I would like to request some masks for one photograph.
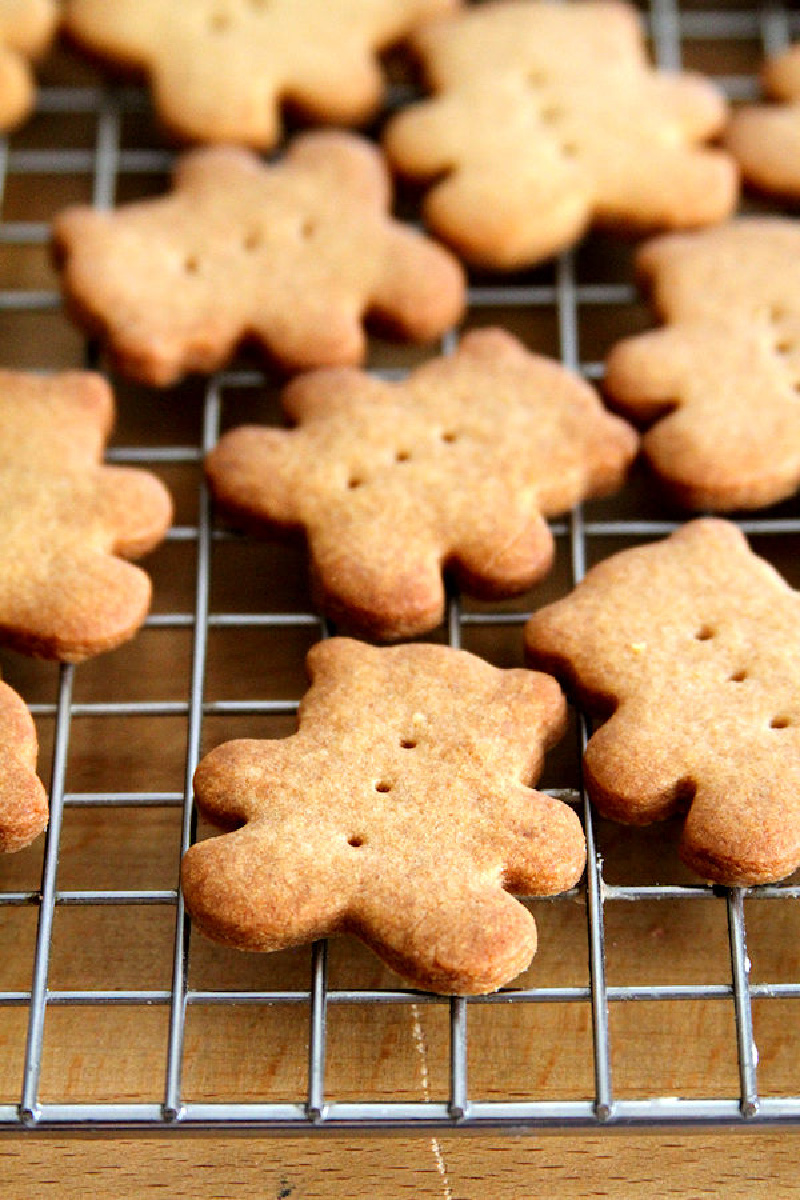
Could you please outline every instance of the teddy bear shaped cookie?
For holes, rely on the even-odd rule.
[[[157,545],[170,525],[171,500],[160,480],[145,470],[101,464],[102,451],[113,420],[113,397],[103,378],[90,372],[68,372],[49,376],[0,371],[0,642],[28,654],[74,662],[120,644],[136,632],[148,612],[151,589],[148,575],[122,558],[136,557]]]
[[[395,169],[431,186],[423,210],[429,226],[471,263],[502,270],[526,267],[574,244],[592,222],[642,231],[713,225],[730,214],[738,196],[737,171],[729,154],[702,145],[722,130],[727,109],[721,93],[702,76],[654,71],[647,59],[637,14],[631,6],[614,2],[551,3],[546,0],[494,0],[430,22],[412,38],[435,96],[401,110],[389,123],[383,144]]]
[[[530,662],[562,678],[590,712],[608,720],[591,737],[583,760],[588,793],[603,814],[624,823],[643,825],[679,813],[685,813],[680,855],[703,879],[729,885],[748,885],[780,880],[800,865],[800,598],[767,562],[755,555],[734,523],[708,518],[690,522],[664,541],[625,550],[593,566],[573,593],[533,614],[524,633]]]
[[[165,124],[184,138],[206,142],[229,142],[267,151],[280,140],[280,104],[287,101],[307,116],[330,124],[351,125],[362,123],[377,109],[384,89],[377,53],[403,38],[424,19],[455,9],[460,0],[275,0],[118,0],[65,0],[65,28],[78,45],[114,64],[144,69],[151,80],[155,107]]]
[[[116,365],[124,373],[150,385],[170,385],[187,371],[213,371],[225,363],[242,340],[254,340],[286,369],[357,363],[365,353],[364,316],[372,314],[410,340],[429,341],[444,333],[462,314],[465,288],[462,269],[451,255],[414,229],[390,219],[390,182],[380,153],[365,140],[350,134],[323,131],[298,137],[281,160],[267,165],[249,151],[227,147],[193,151],[178,160],[172,193],[101,212],[85,206],[66,210],[54,222],[54,246],[68,303],[78,322],[105,340]]]
[[[584,496],[608,492],[620,483],[638,445],[634,430],[604,410],[593,388],[558,363],[531,353],[502,329],[482,329],[466,334],[453,354],[430,360],[401,382],[389,383],[352,369],[313,372],[292,381],[283,394],[284,407],[297,426],[291,430],[247,426],[227,432],[207,458],[207,474],[219,508],[241,526],[274,534],[289,529],[306,533],[320,608],[350,630],[387,640],[423,633],[441,622],[445,601],[443,571],[451,572],[468,593],[489,599],[521,592],[550,568],[554,543],[544,515],[564,512]]]
[[[16,692],[4,682],[0,682],[0,853],[15,852],[29,845],[47,825],[48,807],[45,791],[36,774],[37,741],[34,723],[28,709]]]
[[[580,820],[565,803],[530,788],[541,768],[542,752],[563,729],[566,707],[555,679],[522,669],[500,670],[464,651],[424,643],[378,649],[341,637],[316,644],[307,659],[313,683],[300,705],[298,731],[286,740],[234,740],[212,750],[200,763],[193,782],[200,812],[228,832],[192,846],[182,861],[182,887],[193,921],[210,937],[239,949],[271,951],[338,932],[355,933],[413,985],[443,993],[482,993],[501,987],[527,966],[536,947],[536,928],[531,913],[508,893],[551,895],[574,886],[584,869],[585,847]]]
[[[643,438],[643,454],[669,494],[686,507],[721,511],[760,507],[790,496],[800,484],[800,427],[797,420],[800,377],[800,223],[782,218],[742,218],[709,231],[660,237],[644,245],[637,258],[638,269],[651,286],[655,307],[666,326],[625,340],[613,347],[606,364],[605,389],[614,407],[635,422],[649,426]]]

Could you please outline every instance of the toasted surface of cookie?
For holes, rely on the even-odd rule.
[[[638,444],[632,429],[603,410],[593,388],[555,362],[532,354],[506,332],[487,329],[466,334],[455,354],[431,360],[400,383],[382,382],[356,370],[327,370],[299,377],[284,391],[284,405],[297,429],[244,427],[226,433],[207,459],[207,474],[221,510],[255,530],[304,529],[322,609],[349,628],[384,640],[430,630],[441,621],[444,609],[443,569],[451,569],[467,592],[488,598],[521,592],[549,568],[554,547],[544,516],[566,511],[582,497],[611,490],[620,483]]]
[[[28,709],[20,697],[6,684],[0,681],[0,853],[15,852],[30,844],[46,827],[48,819],[48,807],[46,793],[36,774],[37,740],[33,721]]]
[[[34,100],[34,82],[29,62],[45,50],[55,29],[58,12],[54,0],[0,0],[0,131],[4,132],[15,127],[30,113]]]
[[[413,39],[436,95],[399,113],[389,124],[384,144],[395,168],[417,179],[436,181],[426,197],[424,213],[431,227],[470,261],[493,268],[515,268],[536,262],[574,243],[591,222],[645,229],[694,227],[720,221],[735,208],[738,181],[732,159],[720,151],[701,148],[701,143],[719,132],[725,120],[725,101],[710,82],[696,75],[657,73],[648,64],[635,10],[621,3],[555,3],[499,0],[430,23]]]
[[[637,256],[640,272],[651,284],[655,306],[667,327],[624,340],[613,349],[606,364],[605,389],[616,407],[632,420],[652,426],[642,439],[645,456],[675,499],[689,508],[726,510],[762,507],[792,494],[800,484],[800,426],[796,417],[800,384],[800,223],[780,218],[744,218],[705,232],[664,236],[645,245]]]
[[[59,215],[54,226],[55,253],[63,266],[63,287],[77,321],[104,337],[120,370],[151,385],[168,385],[188,371],[212,371],[224,363],[243,339],[253,338],[287,369],[358,363],[365,351],[364,316],[374,313],[410,340],[433,340],[459,319],[464,303],[464,276],[456,260],[441,247],[389,216],[390,186],[382,156],[369,143],[353,135],[323,131],[297,138],[282,161],[268,167],[248,151],[230,148],[194,151],[179,160],[172,194],[127,205],[109,214],[81,206]]]
[[[726,145],[738,162],[745,180],[766,191],[791,198],[800,198],[800,43],[767,61],[762,75],[765,92],[778,103],[743,106],[734,112],[726,136]]]
[[[311,118],[339,124],[359,124],[374,112],[382,98],[383,84],[377,53],[405,36],[423,20],[455,9],[461,0],[300,0],[117,0],[66,0],[65,28],[78,44],[112,62],[145,69],[151,78],[156,109],[168,127],[190,140],[243,144],[262,150],[273,148],[280,136],[280,102],[290,101]]]
[[[441,992],[486,992],[497,988],[525,969],[536,947],[536,929],[530,913],[507,893],[554,894],[575,885],[583,870],[585,850],[580,822],[570,807],[528,787],[539,775],[543,750],[561,734],[566,709],[558,685],[548,676],[522,670],[500,670],[464,651],[424,644],[378,649],[342,637],[315,645],[307,660],[313,684],[300,706],[298,733],[284,740],[228,742],[204,757],[194,777],[198,807],[216,824],[235,831],[193,846],[183,860],[182,881],[188,909],[196,923],[211,937],[241,949],[276,950],[340,931],[356,933],[412,984]]]
[[[588,710],[611,718],[591,737],[585,756],[585,777],[590,795],[602,813],[625,823],[643,824],[687,810],[680,855],[703,878],[732,886],[781,880],[800,865],[800,598],[766,562],[752,553],[736,525],[710,518],[691,522],[665,541],[620,553],[594,566],[572,594],[534,614],[525,631],[530,662],[557,674],[571,685]]]
[[[101,465],[102,451],[113,420],[113,398],[102,377],[86,372],[70,372],[52,376],[0,371],[0,562],[0,641],[26,653],[73,662],[117,645],[132,636],[147,615],[151,587],[147,574],[116,556],[134,557],[154,547],[162,539],[171,521],[171,501],[157,478],[144,470]]]

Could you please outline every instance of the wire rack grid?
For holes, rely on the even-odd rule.
[[[213,687],[213,636],[311,642],[328,632],[308,605],[274,603],[274,612],[215,603],[215,578],[226,550],[255,547],[216,526],[201,479],[202,456],[270,380],[245,361],[196,388],[179,418],[159,399],[164,434],[122,437],[108,458],[189,478],[193,517],[173,527],[166,546],[185,555],[188,602],[155,609],[139,639],[161,633],[185,639],[181,664],[166,669],[179,694],[174,698],[117,698],[114,672],[80,692],[88,667],[61,667],[57,674],[4,657],[4,674],[56,691],[31,705],[50,746],[51,820],[45,846],[17,873],[0,874],[0,919],[18,910],[37,914],[30,936],[30,987],[13,986],[0,976],[0,1016],[23,1014],[3,1031],[4,1045],[16,1033],[22,1087],[14,1093],[15,1070],[0,1062],[0,1129],[168,1129],[521,1128],[549,1129],[720,1124],[751,1126],[800,1121],[800,1083],[795,1075],[767,1074],[762,1088],[754,1007],[800,1000],[800,971],[795,957],[781,978],[752,979],[746,935],[794,909],[800,891],[796,882],[750,890],[711,889],[664,868],[670,881],[631,882],[606,871],[604,860],[616,844],[579,791],[579,752],[587,731],[578,717],[568,766],[549,788],[581,806],[589,849],[587,878],[575,894],[550,903],[544,917],[565,911],[585,974],[531,975],[495,996],[448,1001],[409,990],[388,975],[331,968],[332,948],[322,941],[304,958],[259,975],[193,977],[193,957],[199,954],[176,884],[116,886],[88,879],[70,888],[71,818],[169,813],[166,853],[175,879],[180,856],[197,834],[190,779],[205,744],[238,719],[287,733],[297,706],[297,685],[252,699],[252,661],[244,654],[242,699]],[[0,151],[0,179],[6,199],[0,242],[12,252],[45,248],[50,227],[15,205],[13,190],[85,179],[96,206],[112,206],[126,186],[143,193],[170,168],[174,152],[162,143],[134,144],[125,127],[148,113],[144,91],[78,80],[44,85],[37,110],[47,122],[81,121],[92,128],[90,145],[12,141]],[[594,276],[579,253],[564,255],[554,268],[511,279],[473,278],[469,291],[470,314],[515,326],[527,314],[550,323],[554,348],[565,364],[597,379],[602,365],[581,344],[603,315],[626,332],[637,298],[631,275]],[[671,0],[653,0],[647,11],[655,58],[663,67],[680,67],[688,45],[701,61],[718,52],[718,78],[733,100],[756,96],[755,58],[780,48],[800,32],[800,17],[777,3],[757,8],[682,8]],[[631,1083],[625,1062],[626,1027],[615,1016],[662,1006],[687,1012],[689,1027],[723,1009],[733,1068],[717,1091],[707,1077],[678,1095],[645,1080]],[[58,924],[70,910],[95,916],[104,908],[114,915],[98,954],[110,958],[123,914],[160,910],[171,928],[169,959],[159,986],[139,978],[130,986],[60,985],[54,975],[62,941],[79,954]],[[215,1080],[197,1083],[198,1045],[188,1026],[197,1012],[240,1023],[254,1037],[247,1015],[278,1014],[269,1037],[293,1041],[303,1069],[297,1087],[274,1099],[263,1079],[238,1094],[222,1094]],[[124,1041],[105,1047],[102,1099],[69,1086],[69,1069],[59,1071],[59,1013],[82,1013],[84,1040],[108,1010],[157,1011],[164,1017],[144,1057],[151,1073],[146,1086],[114,1081],[117,1065],[138,1051]],[[76,732],[86,723],[102,754],[104,721],[162,729],[180,725],[181,785],[132,788],[122,767],[114,785],[83,786],[80,764],[92,751]],[[562,591],[581,578],[591,560],[628,541],[650,540],[675,528],[679,517],[639,502],[635,491],[627,507],[589,506],[554,524],[562,566]],[[409,1030],[414,1083],[375,1091],[331,1087],[331,1057],[346,1020],[362,1033],[386,1011],[401,1014]],[[653,913],[675,911],[681,939],[695,943],[696,977],[653,983],[650,975],[615,982],[614,945],[605,935],[620,911]],[[584,1072],[579,1084],[537,1088],[539,1062],[530,1048],[542,1032],[530,1013],[579,1011]],[[499,659],[517,654],[530,599],[506,606],[472,606],[453,593],[442,638],[454,646],[505,636]],[[33,274],[0,289],[0,317],[62,320],[59,294]],[[744,530],[794,563],[800,523],[796,503],[742,520]],[[702,964],[719,963],[690,931],[701,913],[724,918],[724,967],[710,983]],[[507,1088],[501,1072],[487,1085],[501,1038],[503,1062],[519,1055],[530,1075]],[[393,376],[406,369],[377,358],[371,369]],[[680,1017],[662,1048],[676,1055]],[[779,1031],[770,1063],[790,1054]],[[750,48],[744,67],[736,54],[738,46]],[[41,882],[30,883],[30,871],[41,866]],[[199,434],[180,440],[194,420]],[[694,1026],[687,1037],[702,1041],[703,1031]],[[664,937],[660,919],[649,932]],[[96,362],[91,346],[78,352]]]

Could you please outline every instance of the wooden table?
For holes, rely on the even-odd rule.
[[[770,1196],[790,1197],[798,1194],[796,1140],[789,1135],[714,1135],[646,1134],[637,1136],[511,1137],[377,1138],[345,1139],[282,1139],[197,1138],[172,1140],[106,1139],[88,1141],[8,1139],[0,1143],[0,1185],[9,1200],[35,1196],[39,1200],[83,1200],[89,1190],[100,1200],[143,1200],[162,1195],[175,1200],[235,1200],[244,1196],[265,1200],[332,1200],[412,1196],[421,1200],[519,1200],[523,1197],[557,1197],[561,1200],[585,1200],[596,1197],[620,1200],[725,1196],[729,1200],[750,1200]]]

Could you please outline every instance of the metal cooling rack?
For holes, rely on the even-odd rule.
[[[555,1129],[624,1126],[791,1123],[800,1120],[800,1096],[759,1096],[752,1000],[778,997],[800,1001],[800,983],[751,984],[746,946],[745,890],[723,891],[702,886],[612,886],[604,881],[591,809],[582,796],[569,797],[582,806],[589,851],[587,879],[579,894],[585,899],[590,965],[588,986],[514,988],[492,996],[449,1001],[408,990],[335,989],[328,986],[326,943],[314,945],[307,988],[281,991],[200,990],[189,987],[190,928],[177,890],[60,890],[58,883],[59,846],[65,806],[182,806],[181,854],[195,836],[190,780],[200,752],[203,719],[211,714],[293,714],[297,704],[290,700],[204,700],[208,630],[307,626],[326,633],[314,613],[211,613],[209,601],[213,542],[228,535],[213,528],[207,496],[200,494],[197,525],[175,527],[168,536],[197,545],[194,610],[150,616],[148,625],[192,630],[191,681],[185,701],[73,702],[75,667],[61,667],[56,703],[34,705],[35,715],[55,721],[51,773],[51,816],[40,891],[1,892],[0,907],[39,905],[31,990],[0,992],[0,1005],[28,1009],[23,1087],[18,1102],[0,1105],[0,1128],[249,1129],[488,1127]],[[187,1010],[195,1005],[297,1004],[308,1012],[307,1094],[296,1103],[192,1102],[182,1092],[182,1068]],[[729,1001],[734,1007],[740,1094],[696,1099],[660,1096],[616,1097],[611,1067],[610,1005],[709,999]],[[44,1102],[40,1093],[45,1018],[50,1009],[65,1006],[168,1006],[169,1024],[162,1102]],[[594,1095],[582,1100],[505,1099],[480,1101],[471,1095],[467,1061],[469,1015],[482,1005],[588,1003],[592,1015]],[[326,1092],[327,1015],[332,1006],[341,1005],[449,1005],[449,1097],[411,1102],[327,1101]],[[171,987],[159,990],[55,990],[47,985],[53,923],[58,906],[161,905],[175,909],[175,935]],[[712,985],[612,986],[607,983],[603,920],[608,906],[658,899],[727,905],[731,981]],[[133,717],[185,717],[188,723],[184,792],[67,792],[66,785],[72,719],[79,716]],[[0,186],[17,174],[91,175],[93,200],[100,207],[114,204],[119,176],[163,172],[172,162],[169,151],[124,148],[123,117],[148,105],[142,90],[68,86],[43,88],[38,105],[43,113],[83,114],[97,121],[94,150],[0,148]],[[800,33],[800,16],[777,3],[749,9],[683,10],[672,0],[652,0],[648,14],[656,59],[664,67],[680,66],[683,41],[727,42],[759,38],[765,53],[774,52]],[[572,254],[559,260],[552,284],[480,283],[470,288],[470,306],[510,310],[538,306],[556,313],[563,362],[597,378],[601,364],[582,361],[578,317],[593,306],[629,305],[635,297],[632,285],[579,283]],[[112,460],[158,467],[198,462],[215,442],[229,389],[258,387],[260,374],[233,370],[213,378],[206,388],[201,445],[115,449]],[[573,581],[582,578],[590,551],[597,539],[650,538],[671,531],[673,522],[641,520],[589,521],[580,508],[553,529],[569,546]],[[511,623],[521,628],[527,613],[465,611],[455,595],[450,599],[447,630],[450,643],[457,647],[468,625]],[[37,313],[60,308],[59,295],[46,289],[0,291],[0,311]],[[34,221],[0,222],[0,242],[9,247],[45,244],[49,227]],[[780,537],[800,533],[798,518],[770,516],[742,522],[747,533]],[[720,80],[732,99],[756,97],[758,90],[754,75],[730,74]],[[758,897],[771,904],[800,899],[800,885],[757,888]]]

